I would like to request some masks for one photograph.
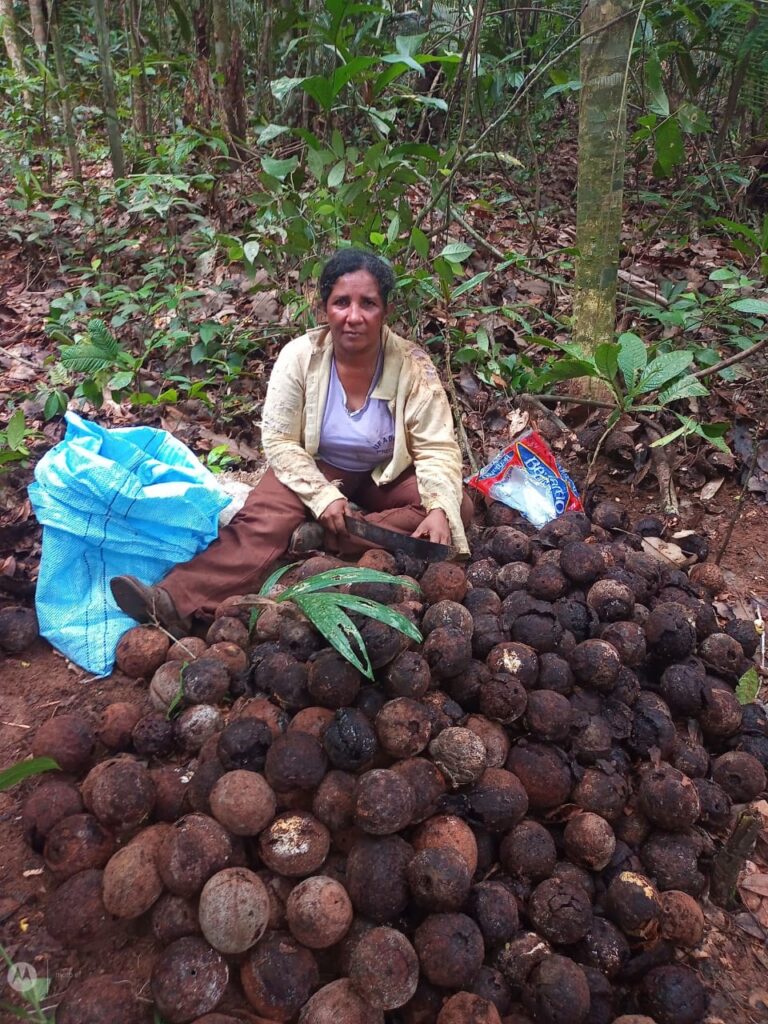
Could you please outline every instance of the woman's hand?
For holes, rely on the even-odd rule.
[[[451,545],[452,541],[451,532],[445,512],[441,509],[435,509],[429,512],[421,524],[411,535],[415,538],[423,538],[434,543]]]
[[[344,517],[349,512],[347,499],[341,498],[331,502],[319,516],[319,521],[325,529],[337,534],[343,534],[347,533]]]

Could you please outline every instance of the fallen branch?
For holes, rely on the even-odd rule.
[[[755,811],[748,809],[741,814],[732,834],[715,858],[713,863],[710,888],[710,899],[716,904],[726,909],[732,906],[739,874],[747,858],[751,855],[762,825],[762,819]]]
[[[634,291],[635,294],[644,299],[655,304],[665,307],[669,307],[669,301],[664,296],[660,294],[656,285],[628,271],[620,269],[617,272],[618,279],[624,282],[628,286],[628,290]]]
[[[20,355],[0,350],[0,363],[10,368],[17,362],[31,369],[39,374],[42,368],[38,365]]]
[[[701,379],[711,375],[719,371],[742,361],[764,348],[768,343],[768,337],[756,343],[747,349],[741,351],[711,366],[695,372],[691,376],[697,379]]]
[[[536,396],[538,401],[543,402],[574,404],[582,405],[586,407],[613,410],[617,409],[615,404],[594,399],[586,398],[574,395],[564,395],[545,393]]]
[[[567,434],[572,435],[573,431],[565,422],[550,409],[547,409],[545,405],[536,397],[528,394],[520,394],[518,397],[518,403],[524,408],[527,406],[531,407],[541,413],[557,426],[559,430]]]
[[[679,516],[679,507],[673,475],[665,449],[659,446],[650,448],[650,453],[659,488],[663,511],[667,515]],[[636,419],[644,425],[648,433],[654,441],[659,439],[663,436],[662,432],[654,422],[644,415],[636,415]]]

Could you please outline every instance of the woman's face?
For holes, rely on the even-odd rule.
[[[326,302],[326,313],[336,354],[349,358],[370,356],[378,350],[387,308],[380,294],[376,280],[368,271],[360,270],[338,277]]]

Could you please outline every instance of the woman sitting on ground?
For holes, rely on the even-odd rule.
[[[193,615],[209,617],[226,597],[256,592],[278,558],[321,548],[341,557],[356,557],[371,544],[347,534],[344,517],[350,513],[349,501],[359,506],[366,521],[406,534],[453,546],[458,555],[469,553],[464,529],[472,517],[472,502],[462,490],[462,466],[449,404],[431,359],[421,347],[395,334],[384,324],[395,275],[386,263],[366,251],[347,249],[338,251],[323,268],[318,287],[328,323],[288,343],[279,354],[269,380],[262,421],[262,442],[269,467],[239,512],[206,551],[173,569],[157,586],[149,586],[128,575],[111,580],[112,593],[120,609],[139,622],[156,620],[177,635],[188,631]]]

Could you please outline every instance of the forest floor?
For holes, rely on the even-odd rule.
[[[732,438],[736,459],[712,458],[712,450],[700,444],[674,447],[670,459],[680,498],[680,516],[667,522],[669,535],[687,528],[706,538],[712,553],[718,552],[732,527],[721,561],[729,588],[715,608],[722,617],[745,616],[757,598],[768,616],[768,517],[764,500],[768,487],[768,449],[761,448],[753,460],[748,438],[751,429],[757,444],[765,435],[768,410],[764,359],[748,377],[712,386],[711,414],[730,420],[741,434],[743,456],[739,457],[739,436]],[[0,941],[15,961],[31,963],[39,975],[50,978],[52,1003],[73,978],[107,971],[128,979],[146,999],[153,944],[145,930],[127,927],[93,949],[76,952],[64,949],[45,932],[42,909],[53,882],[42,861],[23,841],[19,808],[33,782],[0,794]],[[34,729],[54,714],[77,710],[94,722],[107,704],[123,700],[146,703],[146,683],[116,674],[93,681],[42,640],[21,656],[6,656],[0,665],[0,769],[28,755]],[[708,904],[705,943],[689,957],[712,993],[709,1021],[725,1024],[757,1024],[768,1020],[768,916],[765,902],[759,898],[729,915]],[[32,263],[25,248],[9,246],[0,256],[0,391],[10,394],[32,389],[44,372],[43,361],[56,347],[42,332],[51,299],[68,288],[68,281]],[[40,552],[40,534],[25,493],[31,470],[19,469],[0,477],[0,600],[3,604],[31,602]],[[227,428],[200,402],[143,410],[140,421],[166,427],[201,453],[227,440],[249,470],[257,467],[258,438],[254,431],[255,412]],[[480,465],[506,441],[512,424],[519,425],[521,412],[515,397],[485,386],[465,367],[455,376],[458,400],[472,451]],[[676,248],[655,238],[629,250],[624,268],[646,281],[687,279],[697,286],[706,282],[710,269],[731,257],[720,239],[699,238]],[[656,479],[646,457],[622,462],[605,455],[592,467],[589,503],[615,496],[636,513],[663,516]],[[575,421],[559,410],[572,429],[563,430],[549,415],[527,410],[580,485],[587,479],[590,435],[605,413]],[[551,290],[534,277],[512,271],[506,284],[536,306],[552,298]],[[251,410],[257,409],[273,353],[268,349],[254,358],[251,371],[239,386],[250,389]],[[561,173],[557,184],[550,183],[549,202],[564,209],[572,223],[572,183]],[[40,418],[37,454],[60,439],[64,430],[61,420],[45,423]],[[110,426],[139,422],[127,406],[109,406],[96,415]],[[543,243],[568,244],[567,232],[555,218],[541,226]],[[509,244],[511,225],[498,221],[485,228],[489,240],[498,245]],[[227,315],[237,317],[253,307],[246,287]],[[631,438],[640,424],[622,423]],[[750,486],[745,495],[741,486],[751,467]],[[0,1010],[0,1024],[16,1019]],[[0,189],[0,214],[7,196]],[[10,997],[0,982],[0,999]],[[281,314],[272,300],[271,316]]]

